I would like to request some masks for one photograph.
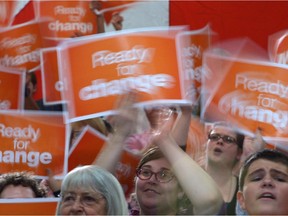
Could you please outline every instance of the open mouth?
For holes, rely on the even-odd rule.
[[[144,192],[151,192],[157,194],[161,194],[155,190],[148,188],[149,189],[145,189]]]
[[[220,148],[216,148],[215,147],[214,152],[218,153],[222,153],[223,152]]]
[[[274,200],[277,198],[271,193],[267,192],[262,194],[261,194],[258,199],[270,199]]]

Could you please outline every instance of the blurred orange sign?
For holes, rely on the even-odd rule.
[[[40,49],[44,46],[42,42],[41,32],[39,24],[40,22],[34,21],[10,27],[0,29],[0,64],[6,67],[18,68],[21,69],[32,70],[36,68],[40,65]]]
[[[75,121],[87,118],[102,116],[114,109],[115,101],[119,95],[125,94],[129,90],[133,89],[142,93],[140,100],[144,103],[161,101],[163,103],[191,103],[191,100],[185,99],[186,93],[181,87],[184,75],[179,69],[178,60],[182,57],[177,55],[177,49],[180,48],[176,46],[176,36],[184,27],[175,27],[155,30],[146,29],[138,32],[123,31],[112,34],[96,35],[92,37],[83,39],[79,38],[63,42],[59,47],[58,54],[60,74],[61,80],[65,80],[65,87],[63,93],[63,98],[68,104],[68,117],[70,121]],[[81,53],[81,60],[79,60],[79,53]]]
[[[50,34],[55,33],[54,37],[59,38],[70,38],[79,35],[83,36],[97,33],[96,16],[89,7],[90,1],[75,0],[71,1],[61,0],[54,1],[56,0],[36,0],[34,5],[36,17],[41,18],[45,18],[49,21],[45,23],[44,22],[46,30],[50,31]]]
[[[19,109],[23,109],[24,91],[25,82],[24,77],[25,73],[22,72],[18,70],[12,68],[8,68],[0,67],[0,110]]]
[[[208,121],[212,121],[225,120],[236,123],[240,128],[254,133],[259,126],[262,130],[262,136],[288,138],[288,76],[287,78],[288,69],[285,65],[281,65],[263,61],[254,61],[232,58],[221,56],[212,53],[205,55],[205,63],[210,74],[205,78],[204,95],[202,116]]]

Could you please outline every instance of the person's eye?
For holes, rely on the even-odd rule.
[[[286,178],[282,176],[276,176],[273,178],[277,181],[282,182],[287,182],[287,178]]]
[[[92,196],[88,195],[83,197],[83,201],[87,204],[95,203],[96,201],[96,199]]]
[[[235,143],[236,141],[233,137],[227,136],[226,138],[226,142],[231,143]]]
[[[63,202],[70,202],[75,200],[75,197],[71,195],[67,195],[63,197]]]
[[[219,138],[219,134],[210,134],[209,138],[212,140],[218,140]]]
[[[263,178],[261,176],[254,176],[249,179],[253,182],[255,182],[259,181]]]
[[[163,179],[169,179],[174,175],[169,171],[164,170],[166,171],[161,171],[160,173],[160,177]]]
[[[149,170],[144,170],[146,169],[142,170],[141,171],[141,175],[146,176],[147,177],[151,175],[151,171]]]

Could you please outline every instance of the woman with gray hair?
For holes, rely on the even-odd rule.
[[[61,198],[58,204],[57,208],[56,215],[76,215],[80,214],[91,215],[128,215],[128,211],[127,204],[122,187],[116,178],[112,174],[105,170],[101,168],[94,165],[88,165],[86,166],[78,167],[69,172],[65,177],[62,183],[61,188]]]

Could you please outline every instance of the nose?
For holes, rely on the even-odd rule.
[[[71,207],[71,210],[73,214],[78,214],[83,212],[83,206],[81,201],[79,197],[78,197],[75,201]]]
[[[224,144],[223,138],[221,137],[217,140],[217,144],[222,145]]]
[[[272,178],[270,177],[265,177],[261,183],[261,187],[271,187],[269,188],[274,187],[274,182]]]

